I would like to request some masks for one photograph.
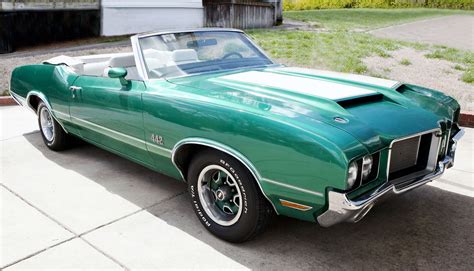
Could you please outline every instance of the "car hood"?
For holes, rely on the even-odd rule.
[[[167,80],[174,84],[184,85],[195,89],[199,95],[204,95],[220,102],[225,102],[236,106],[240,110],[247,108],[257,109],[262,114],[269,114],[275,117],[290,119],[296,123],[303,123],[307,126],[310,121],[317,132],[318,123],[324,123],[338,128],[350,134],[366,146],[369,151],[374,151],[386,146],[394,139],[425,131],[434,129],[439,127],[439,121],[450,117],[446,110],[430,110],[430,103],[437,105],[433,108],[442,107],[441,103],[435,99],[423,100],[416,99],[401,92],[408,88],[399,82],[365,76],[297,68],[279,67],[230,72],[230,73],[198,75]]]

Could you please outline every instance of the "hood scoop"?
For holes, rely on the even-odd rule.
[[[376,94],[363,96],[355,97],[351,99],[346,99],[337,101],[337,102],[341,107],[345,108],[349,108],[357,106],[362,105],[373,103],[380,102],[384,100],[384,95],[383,95],[379,93]]]

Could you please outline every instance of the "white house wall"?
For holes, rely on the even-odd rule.
[[[101,35],[108,36],[130,34],[157,30],[183,28],[194,28],[203,26],[203,8],[201,0],[176,0],[172,1],[166,0],[141,0],[137,1],[123,0],[102,0],[102,18]]]

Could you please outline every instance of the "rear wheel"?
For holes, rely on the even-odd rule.
[[[222,239],[232,242],[243,242],[253,238],[265,229],[273,214],[273,210],[268,202],[263,196],[257,186],[256,181],[250,172],[238,161],[232,157],[220,152],[209,150],[197,155],[191,162],[188,174],[189,192],[192,199],[192,204],[196,214],[203,225],[213,234]]]
[[[70,137],[63,129],[60,125],[53,117],[48,107],[41,101],[37,110],[38,122],[40,130],[43,140],[47,147],[55,151],[64,150],[70,146]]]

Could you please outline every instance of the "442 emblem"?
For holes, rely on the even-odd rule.
[[[161,136],[157,136],[159,135],[152,134],[151,137],[152,142],[153,142],[159,145],[163,145],[164,144],[163,139],[163,137]]]

